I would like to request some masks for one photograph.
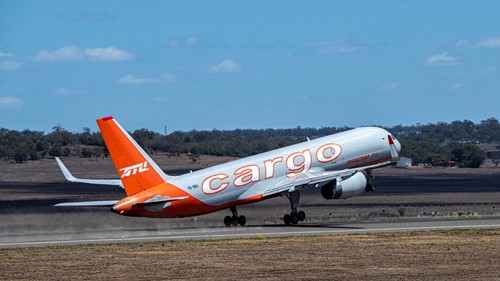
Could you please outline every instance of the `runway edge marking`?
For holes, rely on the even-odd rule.
[[[327,234],[348,234],[371,233],[399,232],[416,231],[437,230],[460,229],[490,229],[500,228],[500,224],[492,224],[490,225],[478,225],[456,226],[433,226],[390,228],[360,229],[324,230],[320,231],[304,231],[290,232],[274,233],[270,232],[266,233],[246,233],[224,234],[200,235],[174,236],[135,237],[110,238],[96,239],[64,240],[47,241],[25,242],[0,243],[0,247],[28,246],[55,245],[73,245],[97,243],[106,243],[139,242],[150,241],[148,242],[160,241],[189,240],[231,239],[244,238],[258,236],[268,236],[272,237],[285,236],[298,236],[302,235],[307,236],[313,236]]]

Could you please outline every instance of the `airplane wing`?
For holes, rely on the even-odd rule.
[[[385,162],[373,165],[350,169],[341,170],[337,171],[309,172],[300,174],[294,177],[285,179],[285,180],[278,183],[274,186],[268,189],[263,193],[263,197],[272,196],[278,194],[293,192],[293,191],[315,186],[318,184],[329,182],[336,179],[344,179],[348,178],[352,176],[357,172],[369,170],[386,166],[393,164],[394,162],[390,161]]]
[[[110,185],[119,186],[123,187],[122,183],[120,179],[82,179],[74,177],[67,168],[58,157],[55,157],[57,163],[66,179],[67,180],[71,182],[82,183],[92,184],[105,185]]]

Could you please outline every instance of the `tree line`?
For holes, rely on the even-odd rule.
[[[197,155],[206,155],[244,157],[305,141],[307,137],[313,139],[351,129],[347,127],[304,128],[300,127],[285,129],[243,129],[200,131],[194,130],[186,132],[178,131],[165,135],[146,129],[140,129],[131,133],[132,137],[149,153],[166,152],[173,155],[190,154],[195,162]],[[399,125],[385,128],[396,136],[402,144],[402,155],[412,158],[414,162],[435,165],[441,165],[449,161],[456,161],[461,167],[479,167],[486,157],[495,158],[495,154],[487,155],[476,145],[480,143],[493,143],[500,144],[500,125],[498,120],[493,117],[476,124],[467,120],[448,123],[444,122],[423,125],[419,124],[408,126]],[[81,157],[107,157],[108,153],[100,132],[93,132],[88,128],[83,128],[81,132],[70,132],[56,124],[50,133],[29,130],[19,131],[0,128],[0,157],[7,161],[15,161],[20,163],[29,160],[37,160],[44,157],[77,155]]]

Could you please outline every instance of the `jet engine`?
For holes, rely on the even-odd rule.
[[[367,179],[364,173],[358,172],[352,176],[344,180],[337,179],[330,182],[326,184],[321,187],[321,192],[322,196],[326,199],[344,199],[356,196],[362,193],[365,189],[367,185]]]

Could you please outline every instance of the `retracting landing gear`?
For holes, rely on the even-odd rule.
[[[300,192],[297,190],[286,194],[286,196],[289,200],[291,205],[292,212],[290,214],[286,214],[283,219],[286,226],[287,225],[294,224],[294,225],[298,224],[299,221],[304,221],[306,216],[304,212],[302,211],[297,211],[297,207],[299,203],[300,197]]]
[[[236,208],[234,206],[230,208],[231,213],[232,211],[232,216],[226,216],[224,219],[224,223],[227,227],[240,225],[243,226],[246,224],[246,217],[242,215],[240,216],[239,217]]]
[[[376,187],[374,183],[374,177],[370,170],[368,170],[367,172],[366,170],[367,180],[367,184],[365,190],[367,192],[374,192],[376,189]]]

